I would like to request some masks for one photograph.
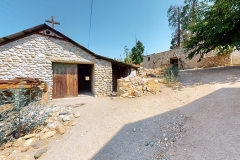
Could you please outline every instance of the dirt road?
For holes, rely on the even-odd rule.
[[[239,159],[240,155],[240,142],[239,138],[240,132],[240,100],[239,96],[240,92],[240,67],[221,68],[183,71],[180,74],[180,80],[181,84],[175,89],[163,87],[161,92],[155,95],[150,95],[139,98],[129,99],[112,99],[108,97],[87,97],[74,99],[58,100],[51,101],[56,105],[63,106],[81,103],[86,104],[74,110],[80,112],[81,116],[74,127],[69,128],[67,132],[61,137],[51,139],[47,145],[48,151],[42,155],[41,160],[85,160],[89,159],[104,160],[110,160],[114,159],[125,160],[138,159],[136,160],[165,159],[181,160],[186,159]]]

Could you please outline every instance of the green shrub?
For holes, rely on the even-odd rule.
[[[11,141],[18,137],[23,136],[33,131],[33,129],[43,124],[46,119],[47,119],[48,115],[51,111],[46,109],[41,103],[42,92],[43,91],[38,89],[34,90],[24,89],[26,88],[23,87],[15,89],[10,89],[2,91],[0,89],[0,146],[7,142],[7,141]]]
[[[169,67],[164,70],[164,82],[167,84],[172,85],[176,83],[177,83],[179,74],[179,68],[175,65],[171,66],[173,67]]]

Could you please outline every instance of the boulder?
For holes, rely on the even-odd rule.
[[[40,140],[36,142],[31,146],[35,149],[39,149],[41,146],[42,145],[42,141]]]
[[[133,94],[135,97],[139,97],[140,96],[140,92],[136,90],[133,92]]]
[[[63,125],[60,123],[58,123],[56,127],[56,131],[57,133],[62,135],[63,134],[66,132],[64,125]]]
[[[54,122],[49,122],[47,125],[47,127],[51,130],[55,130],[56,126],[57,126],[57,122],[56,121]]]
[[[24,145],[24,143],[27,141],[22,138],[18,138],[14,143],[13,145],[14,147],[18,147]]]
[[[38,150],[34,155],[35,160],[36,159],[40,158],[43,153],[47,152],[47,148],[45,146],[45,148]]]
[[[36,138],[31,138],[27,140],[23,145],[24,146],[28,146],[28,147],[32,145],[36,140]]]
[[[24,146],[21,148],[21,152],[26,152],[29,148],[29,146]]]
[[[62,121],[65,122],[66,121],[70,121],[71,120],[70,116],[66,115],[62,117]]]
[[[43,140],[47,139],[55,135],[57,133],[54,131],[48,131],[50,132],[43,133],[40,135],[40,139]]]
[[[25,135],[25,136],[21,138],[26,140],[36,136],[35,132],[34,134]]]
[[[80,116],[80,113],[74,113],[74,117],[77,118],[81,117]]]
[[[13,144],[13,142],[9,142],[11,141],[7,142],[5,145],[5,148],[8,148],[12,146]]]

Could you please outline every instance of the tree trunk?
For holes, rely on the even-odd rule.
[[[178,36],[177,39],[178,37],[177,42],[177,44],[179,48],[181,44],[179,43],[181,43],[180,40],[181,33],[179,32],[181,32],[180,29],[181,31],[180,26],[180,7],[178,7],[178,34],[177,32]]]

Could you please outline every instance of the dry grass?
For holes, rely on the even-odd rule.
[[[155,80],[153,79],[149,81],[148,82],[148,86],[150,90],[151,93],[155,94],[160,91],[161,87],[161,84],[159,82],[155,82]]]

